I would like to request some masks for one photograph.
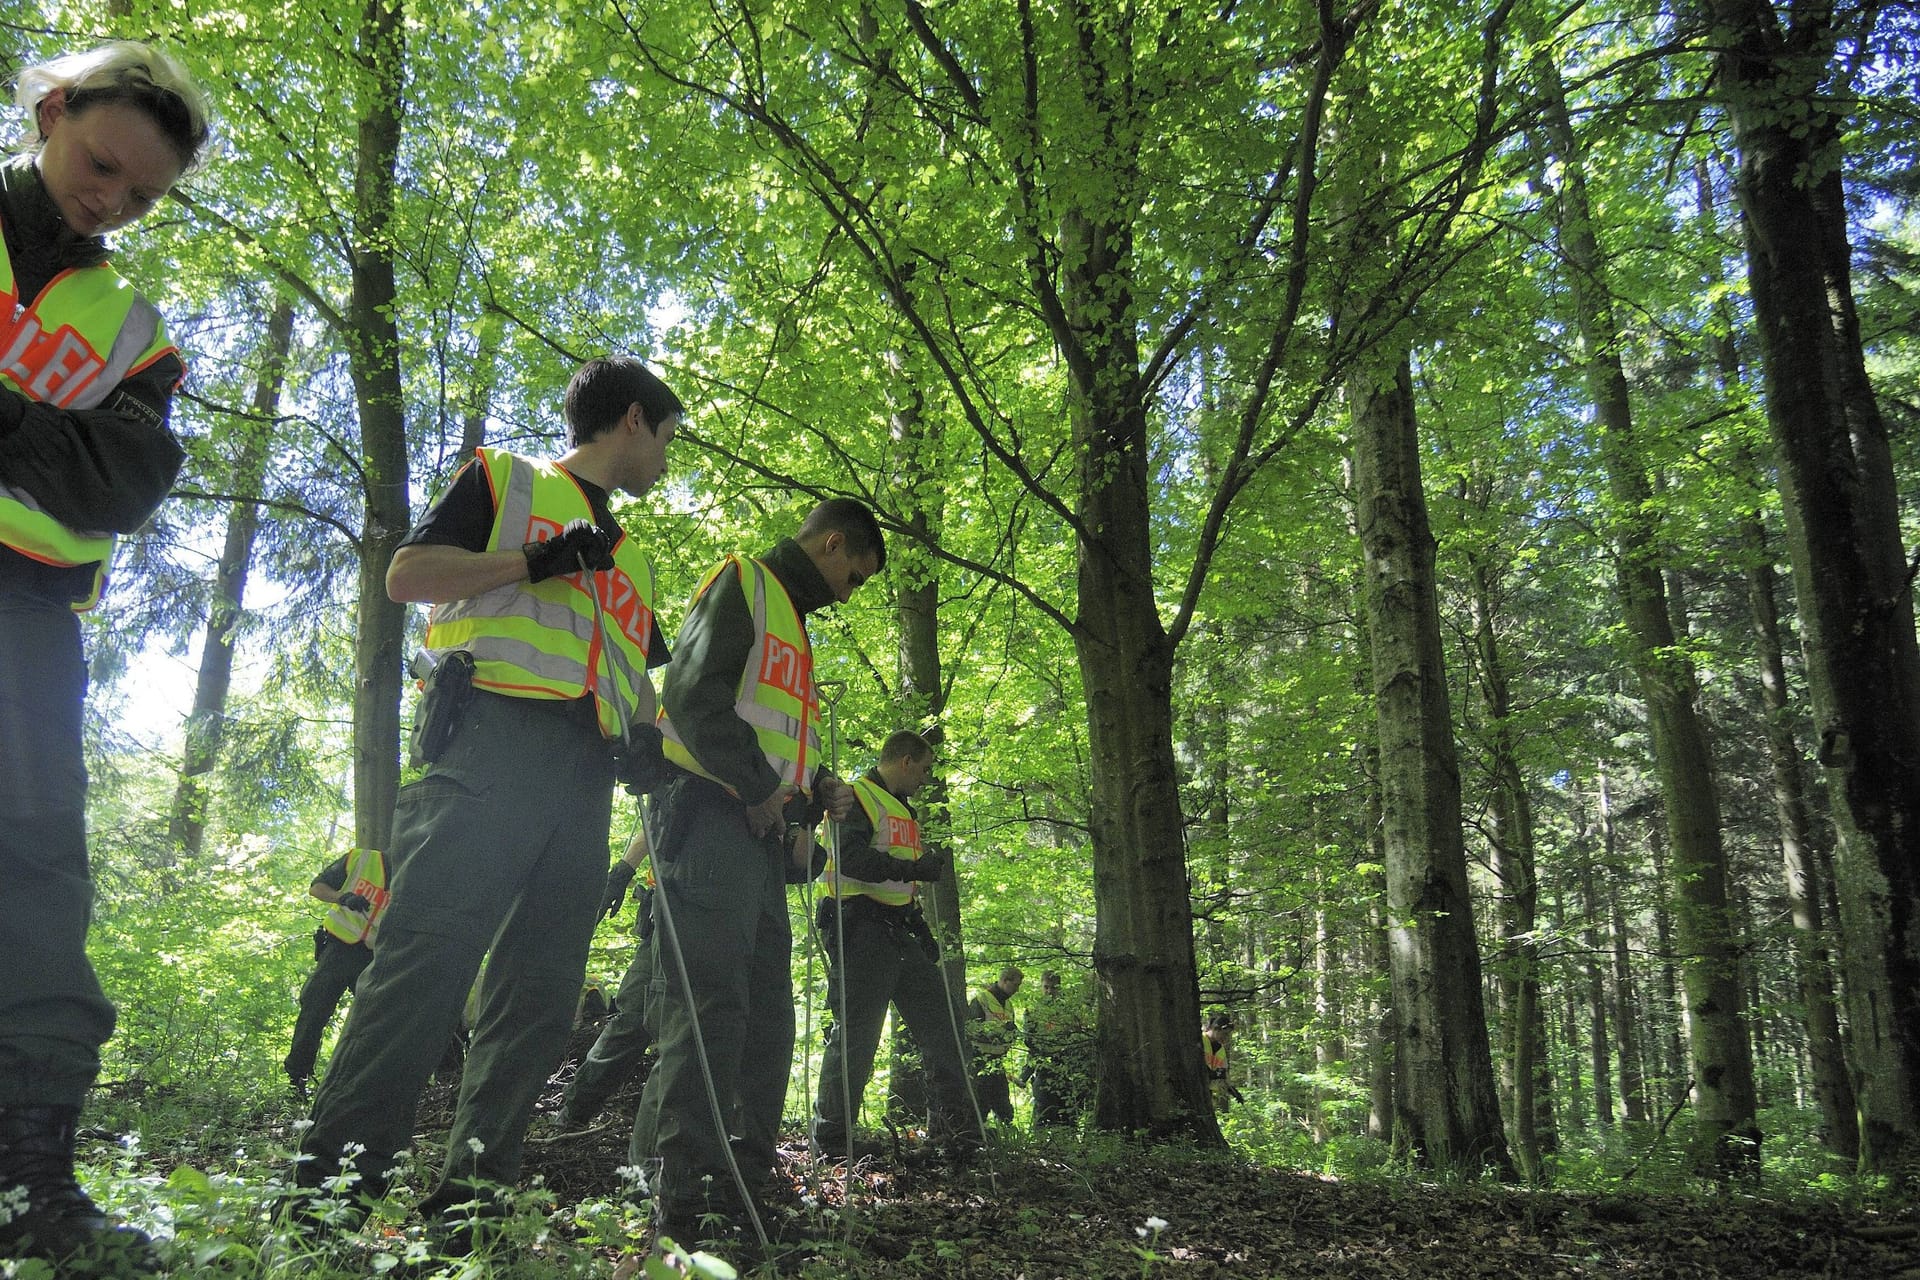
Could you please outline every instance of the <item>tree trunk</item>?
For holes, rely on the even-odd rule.
[[[1742,537],[1752,557],[1747,576],[1749,610],[1755,636],[1776,812],[1781,838],[1786,893],[1792,915],[1800,995],[1804,1008],[1813,1088],[1827,1146],[1837,1154],[1856,1160],[1859,1155],[1859,1125],[1853,1084],[1848,1072],[1821,899],[1821,883],[1811,835],[1811,821],[1804,789],[1802,757],[1792,727],[1774,576],[1764,530],[1756,517],[1746,521]]]
[[[1364,601],[1372,652],[1386,851],[1392,987],[1400,1024],[1395,1096],[1414,1148],[1435,1168],[1473,1176],[1489,1168],[1508,1178],[1514,1175],[1501,1123],[1482,994],[1481,970],[1467,881],[1458,771],[1443,664],[1434,572],[1434,548],[1425,506],[1408,358],[1403,354],[1376,378],[1363,372],[1349,380],[1356,502],[1364,563]]]
[[[1687,996],[1698,1130],[1695,1162],[1704,1169],[1751,1168],[1758,1156],[1757,1103],[1741,982],[1738,940],[1726,897],[1727,866],[1708,742],[1697,709],[1697,685],[1691,661],[1677,647],[1661,567],[1647,471],[1640,453],[1607,281],[1607,264],[1598,243],[1586,194],[1583,156],[1569,120],[1557,70],[1549,58],[1539,57],[1534,65],[1544,92],[1547,125],[1562,171],[1555,202],[1560,242],[1586,357],[1588,382],[1601,430],[1600,445],[1615,507],[1616,579],[1638,684],[1647,709],[1649,730],[1674,856],[1675,926]]]
[[[1541,1031],[1536,848],[1531,799],[1517,759],[1508,676],[1498,636],[1496,575],[1484,556],[1469,550],[1468,559],[1478,686],[1486,718],[1491,789],[1489,841],[1492,871],[1499,888],[1502,960],[1498,971],[1510,1132],[1520,1173],[1530,1182],[1539,1182],[1543,1174],[1537,1119],[1539,1112],[1538,1084],[1544,1059]]]
[[[1823,897],[1825,881],[1812,837],[1812,820],[1806,794],[1804,757],[1794,732],[1771,540],[1758,511],[1748,511],[1741,520],[1739,539],[1745,555],[1747,594],[1784,867],[1785,886],[1793,921],[1798,980],[1803,1008],[1811,1079],[1825,1144],[1837,1154],[1856,1161],[1859,1154],[1859,1118],[1842,1035]],[[1721,387],[1730,398],[1740,392],[1743,380],[1732,308],[1723,299],[1716,304],[1715,362]],[[1703,159],[1695,169],[1698,215],[1710,234],[1715,230],[1713,182]],[[1743,468],[1763,485],[1762,469],[1742,450]]]
[[[1759,0],[1713,0],[1708,9],[1722,30],[1717,76],[1740,158],[1736,185],[1745,219],[1750,288],[1763,358],[1768,417],[1776,449],[1809,684],[1840,837],[1837,869],[1851,1038],[1859,1087],[1860,1167],[1868,1172],[1896,1168],[1920,1142],[1920,658],[1887,435],[1867,378],[1852,297],[1840,159],[1845,122],[1833,113],[1845,87],[1833,85],[1831,12],[1808,9],[1783,30],[1774,7]]]
[[[244,596],[253,547],[260,521],[260,508],[255,502],[239,500],[230,509],[223,548],[217,567],[191,710],[186,727],[182,764],[169,816],[169,845],[174,857],[191,865],[202,851],[211,795],[207,776],[215,766],[224,737],[226,706],[231,686],[236,631],[243,616]],[[231,491],[237,496],[260,492],[292,341],[294,312],[291,302],[281,297],[270,314],[252,406],[255,420],[242,435],[240,454],[233,464]]]
[[[1581,947],[1590,1029],[1590,1066],[1595,1107],[1595,1125],[1602,1129],[1609,1129],[1614,1125],[1611,1043],[1608,1006],[1598,930],[1601,910],[1593,868],[1589,828],[1583,803],[1580,808],[1574,843],[1577,860],[1576,868],[1580,891]]]
[[[1084,365],[1069,364],[1070,418],[1080,460],[1078,602],[1074,641],[1088,709],[1096,933],[1094,962],[1099,981],[1097,1127],[1161,1137],[1184,1133],[1207,1145],[1221,1143],[1196,1039],[1200,1015],[1179,796],[1172,746],[1171,680],[1173,651],[1160,618],[1153,585],[1145,412],[1137,384],[1139,365],[1130,292],[1131,240],[1127,227],[1070,214],[1061,237],[1072,248],[1063,293],[1088,358]]]
[[[1643,1071],[1638,1042],[1638,1019],[1630,961],[1629,940],[1624,902],[1627,874],[1619,854],[1617,829],[1613,820],[1610,788],[1604,772],[1599,779],[1599,798],[1602,826],[1603,865],[1607,877],[1605,893],[1609,922],[1612,974],[1610,1012],[1615,1034],[1623,1117],[1630,1124],[1644,1123],[1648,1119]]]
[[[405,58],[404,0],[367,0],[360,32],[359,59],[365,70],[356,151],[351,287],[346,344],[360,422],[360,450],[365,489],[365,517],[361,533],[355,659],[354,731],[355,840],[362,847],[387,850],[398,784],[404,607],[389,600],[384,580],[394,550],[409,528],[408,457],[398,331],[393,232],[394,191],[401,143]]]
[[[1684,1041],[1685,1025],[1679,970],[1673,958],[1677,953],[1673,935],[1671,903],[1662,895],[1654,904],[1655,937],[1661,962],[1660,971],[1661,1007],[1665,1013],[1661,1021],[1664,1033],[1662,1073],[1669,1087],[1665,1091],[1666,1105],[1677,1103],[1687,1092],[1690,1079],[1687,1050]],[[1656,824],[1648,829],[1647,838],[1654,885],[1669,884],[1664,833]]]
[[[918,499],[905,513],[914,532],[901,548],[895,579],[899,630],[897,726],[916,729],[937,745],[942,739],[940,720],[947,699],[940,649],[939,578],[937,563],[924,549],[938,538],[938,528],[927,506],[939,504],[936,478],[927,461],[939,444],[929,430],[921,393],[913,382],[904,358],[897,354],[889,361],[896,375],[896,404],[891,417],[894,438],[900,442],[900,472],[891,479],[896,492],[915,495]],[[957,867],[954,874],[921,885],[921,905],[942,951],[942,970],[956,1027],[968,995]],[[896,1019],[891,1050],[890,1099],[910,1115],[923,1116],[929,1112],[929,1091],[924,1071],[911,1070],[903,1051],[911,1039]],[[923,840],[929,850],[940,851],[949,827],[945,778],[936,775],[920,800]]]
[[[1586,1130],[1588,1122],[1587,1103],[1588,1095],[1586,1073],[1582,1071],[1581,1022],[1574,963],[1569,959],[1565,966],[1566,972],[1559,986],[1563,994],[1560,1012],[1563,1024],[1566,1047],[1564,1057],[1569,1130],[1576,1135]],[[1565,904],[1557,888],[1553,896],[1553,927],[1557,935],[1568,936],[1569,930]]]
[[[1376,1003],[1370,1023],[1371,1036],[1368,1051],[1369,1110],[1367,1128],[1369,1136],[1391,1144],[1398,1144],[1394,1122],[1394,1047],[1399,1041],[1397,1014],[1390,983],[1391,959],[1386,909],[1387,891],[1384,870],[1386,856],[1380,800],[1378,750],[1370,743],[1361,752],[1369,862],[1378,870],[1369,872],[1365,880],[1370,901],[1368,952],[1376,988],[1386,979],[1387,994]]]
[[[1322,875],[1315,891],[1313,978],[1314,1020],[1316,1030],[1313,1047],[1315,1075],[1312,1122],[1316,1142],[1326,1142],[1336,1133],[1326,1114],[1327,1080],[1343,1068],[1348,1053],[1343,1032],[1344,1011],[1340,984],[1346,967],[1340,954],[1342,935],[1326,905],[1330,890]]]

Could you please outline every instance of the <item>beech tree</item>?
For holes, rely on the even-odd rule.
[[[1777,452],[1796,596],[1820,745],[1840,833],[1840,896],[1854,1065],[1860,1088],[1862,1168],[1883,1169],[1906,1157],[1920,1137],[1920,656],[1889,441],[1864,361],[1854,301],[1842,163],[1846,123],[1836,96],[1872,59],[1879,12],[1752,0],[1714,0],[1705,7],[1719,37],[1719,90],[1740,159],[1736,182],[1744,218],[1750,289],[1760,339],[1768,418]],[[1910,25],[1895,23],[1885,38],[1910,36]]]
[[[169,824],[169,839],[189,863],[197,859],[203,845],[209,800],[208,775],[214,766],[225,734],[226,705],[231,691],[237,631],[243,617],[245,592],[260,520],[260,507],[250,496],[261,491],[265,476],[271,425],[277,416],[294,330],[294,308],[283,298],[276,302],[266,328],[263,357],[251,405],[253,421],[239,433],[239,449],[226,487],[234,496],[215,573],[213,595],[206,621],[192,707],[185,730],[185,744]]]
[[[1604,251],[1597,237],[1587,193],[1585,149],[1574,133],[1553,54],[1544,50],[1533,60],[1544,102],[1545,127],[1560,174],[1555,187],[1555,222],[1600,435],[1600,448],[1612,491],[1619,601],[1630,639],[1629,653],[1647,709],[1669,831],[1673,838],[1677,935],[1681,946],[1702,1161],[1707,1167],[1728,1167],[1757,1160],[1760,1137],[1752,1062],[1738,962],[1739,944],[1728,902],[1726,861],[1710,751],[1699,716],[1696,673],[1676,641],[1653,516],[1652,487],[1636,429]]]

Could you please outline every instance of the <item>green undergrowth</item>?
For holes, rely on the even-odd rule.
[[[274,1222],[273,1209],[285,1196],[302,1112],[284,1095],[211,1096],[182,1090],[159,1096],[103,1098],[88,1110],[81,1148],[82,1179],[102,1207],[156,1239],[174,1276],[278,1279],[383,1276],[469,1280],[627,1280],[634,1276],[735,1274],[727,1263],[705,1256],[647,1257],[644,1251],[649,1202],[631,1180],[608,1169],[605,1194],[560,1197],[536,1180],[488,1208],[499,1224],[491,1248],[459,1262],[432,1262],[412,1203],[418,1181],[403,1165],[392,1193],[365,1225],[316,1248],[303,1248]],[[1227,1119],[1228,1150],[1202,1150],[1170,1144],[1147,1148],[1113,1134],[1013,1136],[998,1143],[992,1157],[1008,1172],[1023,1165],[1063,1169],[1091,1188],[1150,1163],[1169,1185],[1212,1185],[1258,1169],[1294,1171],[1329,1180],[1406,1184],[1407,1191],[1447,1180],[1408,1166],[1381,1142],[1350,1136],[1321,1141],[1273,1116],[1245,1107]],[[1604,1142],[1565,1144],[1550,1163],[1554,1196],[1672,1196],[1710,1201],[1731,1190],[1688,1173],[1680,1140],[1647,1131],[1609,1134]],[[1867,1208],[1899,1201],[1899,1180],[1855,1178],[1783,1114],[1774,1117],[1761,1173],[1730,1189],[1744,1197]],[[957,1247],[930,1216],[926,1240],[913,1243],[906,1258],[942,1275],[941,1259]],[[1022,1204],[1032,1223],[1015,1214],[998,1228],[1015,1236],[1030,1224],[1036,1243],[1048,1238],[1047,1205]],[[1155,1268],[1157,1231],[1150,1217],[1132,1228],[1143,1273]],[[44,1264],[0,1262],[0,1275],[17,1280],[55,1280]],[[802,1268],[804,1276],[849,1275],[829,1255]],[[941,1188],[930,1182],[904,1195],[938,1196]],[[740,1274],[774,1274],[772,1268],[741,1265]],[[427,1151],[420,1162],[437,1168],[439,1153]]]

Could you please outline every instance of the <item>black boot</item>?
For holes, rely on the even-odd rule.
[[[79,1187],[73,1170],[78,1107],[0,1107],[0,1207],[13,1211],[0,1224],[0,1257],[44,1259],[59,1264],[58,1275],[144,1277],[160,1275],[160,1261],[148,1237],[138,1230],[112,1224]]]

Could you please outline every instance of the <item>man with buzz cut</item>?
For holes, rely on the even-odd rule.
[[[619,357],[590,360],[572,377],[563,402],[570,449],[554,462],[482,447],[398,548],[386,577],[390,597],[433,604],[425,642],[432,674],[415,746],[430,765],[397,799],[392,836],[395,874],[381,936],[315,1104],[294,1176],[298,1188],[330,1188],[350,1159],[359,1193],[344,1215],[307,1200],[291,1203],[297,1230],[359,1220],[385,1187],[395,1155],[411,1144],[416,1103],[458,1021],[484,956],[487,961],[444,1170],[421,1206],[434,1253],[464,1257],[491,1216],[507,1212],[495,1193],[516,1179],[533,1104],[564,1052],[606,886],[611,800],[616,780],[643,791],[660,762],[650,668],[667,658],[655,623],[652,565],[608,507],[612,489],[643,496],[661,479],[683,404],[640,360]]]
[[[824,813],[843,820],[855,804],[852,790],[824,766],[807,615],[841,602],[884,567],[884,539],[872,511],[854,499],[832,499],[812,508],[796,535],[756,557],[729,555],[702,582],[679,633],[662,692],[661,732],[674,775],[656,798],[654,825],[656,986],[662,990],[658,1061],[644,1088],[632,1143],[632,1161],[647,1172],[661,1233],[678,1241],[748,1233],[763,1184],[773,1168],[794,1043],[791,936],[785,885],[809,871],[796,865],[789,825],[811,829]]]
[[[916,732],[898,729],[885,740],[875,767],[851,783],[858,803],[840,827],[822,877],[825,894],[818,910],[818,932],[828,958],[828,1005],[832,1019],[815,1102],[811,1140],[827,1156],[864,1153],[853,1131],[890,1003],[899,1012],[930,1071],[933,1085],[932,1133],[963,1148],[977,1147],[979,1135],[965,1081],[966,1054],[951,998],[937,961],[938,947],[920,908],[920,885],[940,879],[952,864],[947,853],[925,849],[912,797],[928,782],[934,763],[934,749]]]

